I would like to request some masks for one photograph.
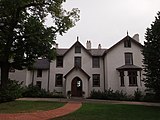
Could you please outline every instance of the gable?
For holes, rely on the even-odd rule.
[[[125,43],[128,39],[131,43],[131,49],[133,47],[132,44],[135,44],[138,48],[139,46],[141,50],[143,47],[143,45],[129,36],[128,35],[121,40],[108,49],[105,54],[111,51],[121,44],[123,44],[124,47],[124,41]]]

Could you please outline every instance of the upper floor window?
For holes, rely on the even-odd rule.
[[[39,69],[37,71],[37,77],[42,77],[42,71],[43,70]]]
[[[124,43],[124,47],[132,48],[131,47],[131,40],[125,40]]]
[[[57,56],[56,63],[56,67],[63,67],[63,56]]]
[[[137,71],[128,71],[129,82],[129,86],[137,86]]]
[[[62,87],[63,85],[63,74],[56,74],[55,86],[58,87]]]
[[[75,46],[75,53],[81,53],[81,46],[77,46],[79,45]]]
[[[125,53],[125,64],[128,65],[132,65],[133,63],[133,54],[131,53]]]
[[[81,57],[75,57],[75,66],[77,66],[81,67]]]
[[[93,74],[93,87],[100,87],[100,74]]]
[[[93,68],[99,68],[100,66],[100,61],[99,57],[93,57],[92,60],[92,64]]]

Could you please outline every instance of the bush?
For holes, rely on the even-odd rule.
[[[143,99],[143,101],[150,102],[160,102],[160,101],[156,100],[155,98],[155,94],[151,93],[146,93],[146,94]]]
[[[13,80],[9,80],[7,85],[4,89],[3,87],[1,88],[0,89],[0,102],[6,102],[13,101],[18,98],[22,96],[23,88],[21,87],[22,83],[18,83],[18,81]]]
[[[24,88],[24,91],[22,95],[24,96],[22,97],[32,97],[47,98],[62,98],[63,97],[62,93],[59,93],[55,91],[53,92],[49,92],[44,89],[41,89],[37,86],[35,86],[31,84],[29,86]]]
[[[134,100],[137,101],[142,101],[142,96],[143,98],[142,92],[137,88],[136,92],[135,90],[134,93]]]
[[[100,90],[97,91],[93,90],[92,92],[91,90],[90,98],[94,99],[98,99],[111,100],[127,100],[127,96],[125,92],[124,94],[123,91],[118,91],[118,90],[114,92],[113,90],[109,89],[107,90],[103,91],[105,92],[98,91]]]

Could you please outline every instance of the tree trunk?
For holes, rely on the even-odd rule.
[[[9,78],[8,80],[9,76],[9,63],[8,62],[4,62],[1,66],[1,87],[5,88],[7,85]]]

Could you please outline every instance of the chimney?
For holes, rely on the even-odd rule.
[[[91,49],[91,41],[87,41],[86,46],[87,49]]]
[[[101,49],[101,44],[99,44],[98,47],[98,49]]]
[[[139,34],[135,34],[133,37],[133,39],[137,41],[138,43],[139,41]]]
[[[58,49],[58,44],[56,42],[55,48]]]

